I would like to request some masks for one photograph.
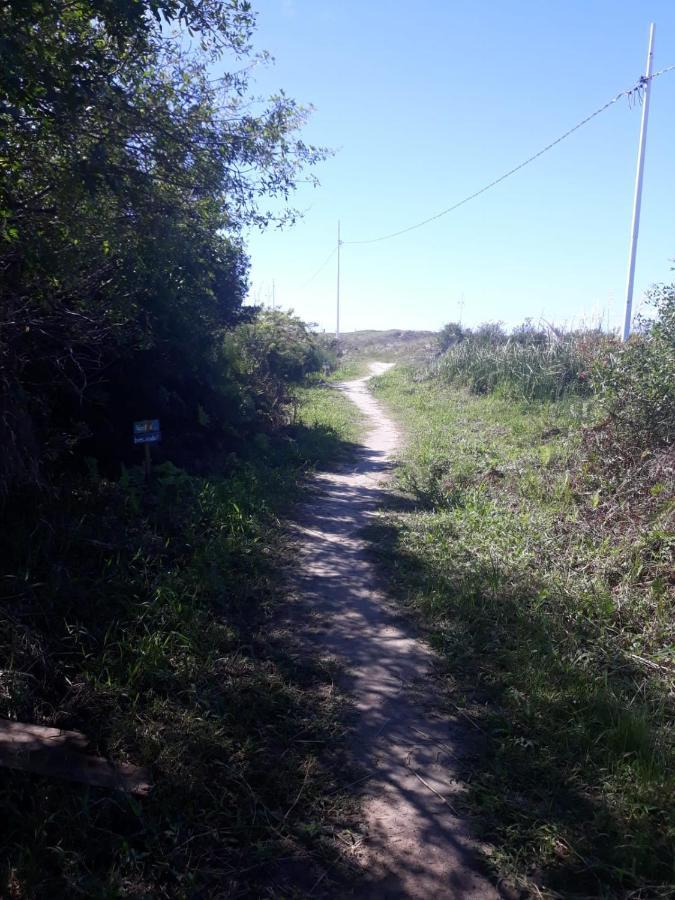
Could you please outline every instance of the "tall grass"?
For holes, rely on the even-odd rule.
[[[524,343],[513,338],[502,343],[487,343],[472,336],[450,347],[432,367],[432,373],[446,382],[465,385],[475,394],[488,394],[496,391],[511,398],[526,400],[556,400],[567,394],[585,395],[591,392],[590,373],[594,359],[607,342],[607,338],[593,332],[582,334],[571,334],[552,339],[546,338]]]

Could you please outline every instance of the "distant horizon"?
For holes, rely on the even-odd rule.
[[[471,323],[449,318],[436,329],[401,327],[395,325],[379,328],[341,329],[340,336],[370,332],[380,334],[392,332],[398,332],[435,335],[449,323],[458,324],[467,329],[474,329],[486,324],[499,324],[508,333],[529,322],[534,326],[552,328],[566,332],[577,330],[600,330],[608,334],[620,335],[621,328],[619,323],[615,323],[610,326],[605,319],[582,319],[578,322],[565,323],[541,318],[527,317],[523,320],[510,324],[500,319],[485,319]],[[298,311],[291,308],[285,309],[278,305],[274,307],[265,303],[259,304],[244,304],[250,306],[258,306],[263,309],[272,311],[277,310],[298,316]],[[317,323],[304,320],[314,331],[327,334],[335,334],[335,329],[326,328]],[[634,318],[650,307],[644,301],[636,311]]]

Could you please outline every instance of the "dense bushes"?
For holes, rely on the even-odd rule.
[[[49,483],[80,454],[92,455],[112,466],[126,457],[131,420],[148,416],[165,418],[175,439],[188,446],[210,425],[216,438],[225,426],[237,426],[242,407],[238,384],[229,380],[220,358],[224,332],[242,320],[248,263],[240,237],[243,226],[279,219],[259,207],[269,196],[288,197],[300,168],[323,155],[295,138],[305,112],[283,94],[252,110],[243,61],[249,55],[254,16],[242,0],[143,0],[125,5],[93,0],[53,0],[28,4],[12,0],[0,8],[3,65],[0,74],[0,491],[0,495]],[[213,66],[219,59],[235,70],[213,80]],[[188,52],[180,30],[186,28],[196,37]]]
[[[264,310],[248,322],[225,334],[223,341],[223,355],[225,363],[235,374],[250,408],[255,409],[257,420],[269,425],[277,425],[284,421],[294,385],[300,384],[307,376],[334,365],[336,358],[329,342],[321,335],[311,332],[306,323],[292,314],[279,311]]]
[[[656,311],[655,321],[641,321],[641,327],[625,345],[614,348],[599,360],[594,372],[594,384],[615,427],[638,449],[662,447],[671,444],[675,438],[675,285],[657,287],[650,295]]]
[[[305,113],[284,95],[264,106],[247,95],[245,71],[254,19],[246,0],[12,0],[0,6],[0,508],[0,718],[82,729],[95,751],[115,761],[150,765],[156,787],[142,805],[112,792],[0,769],[0,895],[15,897],[169,897],[243,895],[268,861],[324,842],[306,837],[306,821],[327,824],[320,802],[329,774],[313,757],[335,725],[333,703],[319,696],[324,676],[290,661],[286,641],[272,641],[268,609],[283,593],[278,577],[283,559],[278,523],[308,465],[339,453],[343,442],[328,424],[284,430],[293,388],[326,361],[319,338],[294,316],[244,307],[248,267],[241,231],[274,218],[259,203],[290,193],[300,167],[322,157],[295,137]],[[152,478],[146,481],[132,439],[132,421],[152,417],[163,423]],[[236,71],[212,80],[218,60]]]
[[[327,361],[318,338],[294,316],[245,308],[248,262],[241,236],[245,226],[284,221],[293,211],[270,214],[259,204],[290,195],[299,169],[324,155],[296,139],[305,112],[283,94],[264,104],[249,97],[246,83],[254,17],[246,0],[10,0],[0,6],[0,514],[0,718],[83,729],[96,751],[110,758],[151,765],[157,787],[141,806],[113,793],[1,769],[0,893],[4,897],[178,897],[245,893],[239,870],[261,874],[266,861],[307,843],[305,821],[322,822],[320,800],[326,777],[313,755],[333,723],[332,706],[313,695],[321,676],[292,663],[285,647],[260,634],[273,598],[283,596],[278,577],[282,558],[277,516],[294,498],[306,466],[339,453],[343,442],[329,425],[282,430],[294,386]],[[145,479],[131,424],[141,418],[160,418],[163,427],[152,478]],[[231,70],[214,80],[220,62]]]
[[[177,359],[173,368],[168,363],[172,356],[169,346],[167,365],[158,364],[153,372],[153,353],[138,354],[124,366],[116,366],[110,373],[111,389],[105,392],[106,402],[93,412],[89,420],[90,435],[81,440],[77,448],[79,457],[93,457],[106,475],[118,474],[120,461],[130,464],[138,459],[138,449],[131,445],[131,424],[134,419],[153,417],[161,419],[163,442],[157,449],[158,458],[169,459],[190,470],[204,472],[216,466],[225,453],[239,450],[258,430],[268,431],[287,423],[292,411],[295,388],[311,374],[332,363],[332,354],[321,336],[313,333],[306,324],[291,314],[247,307],[242,310],[242,323],[218,333],[210,342],[208,355],[195,351],[192,367],[186,372]],[[153,374],[144,377],[146,367]]]

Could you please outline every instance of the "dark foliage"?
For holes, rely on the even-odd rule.
[[[250,102],[245,74],[235,72],[213,81],[210,63],[249,55],[254,18],[246,1],[142,0],[122,4],[95,0],[26,3],[13,0],[0,8],[3,66],[0,75],[0,399],[0,494],[48,483],[73,457],[76,448],[112,465],[124,457],[134,417],[161,417],[187,444],[207,419],[219,436],[242,419],[242,401],[223,373],[220,356],[223,332],[241,320],[248,262],[239,237],[243,224],[265,224],[272,216],[259,208],[260,198],[289,195],[300,166],[316,161],[323,154],[293,138],[305,112],[282,94],[265,105]],[[187,29],[202,49],[187,55],[183,33]]]
[[[594,372],[594,383],[602,398],[616,433],[621,443],[637,452],[670,446],[675,438],[675,285],[655,287],[650,295],[657,314],[653,320],[642,320],[637,331],[626,344],[613,348],[612,352],[600,358]]]

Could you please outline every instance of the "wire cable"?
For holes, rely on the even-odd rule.
[[[449,207],[421,221],[397,231],[369,239],[359,240],[341,241],[346,245],[361,245],[375,243],[391,239],[422,227],[452,212],[496,186],[533,162],[605,111],[624,97],[630,98],[636,95],[640,97],[647,80],[647,76],[643,76],[631,88],[620,92],[614,97],[536,153],[488,184]],[[650,76],[651,80],[675,69],[675,65],[671,65],[658,71]]]
[[[675,70],[675,64],[668,66],[664,67],[651,75],[650,77],[653,81],[653,79],[662,75],[668,72]],[[644,81],[644,76],[641,80]]]
[[[332,258],[337,251],[337,246],[332,249],[330,253],[311,277],[300,286],[299,290],[304,290],[320,273],[325,267]]]

